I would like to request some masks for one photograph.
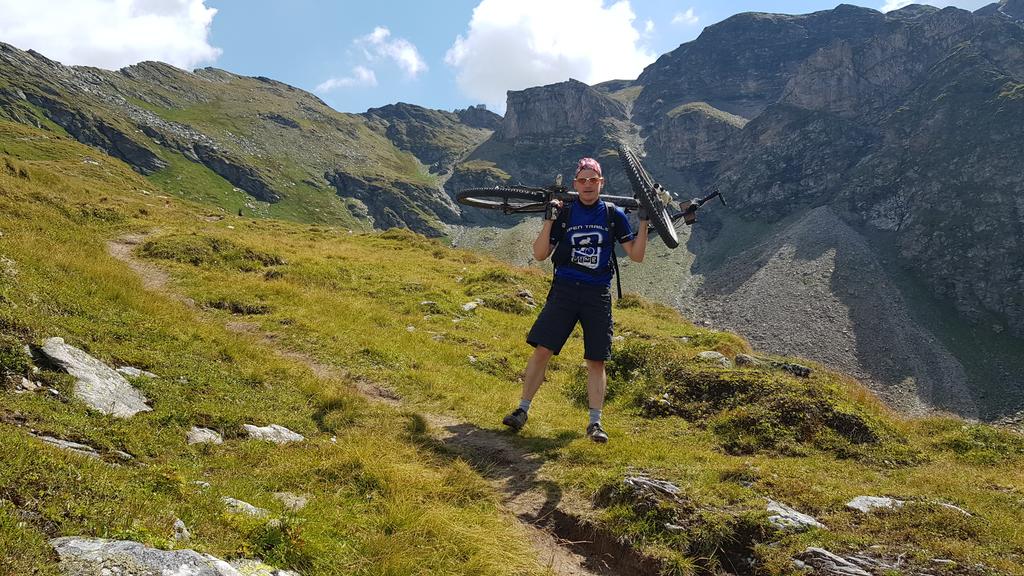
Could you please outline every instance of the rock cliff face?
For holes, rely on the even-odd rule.
[[[571,138],[577,135],[587,135],[602,131],[602,121],[609,119],[626,120],[626,112],[621,104],[605,96],[582,82],[571,79],[563,83],[509,93],[505,118],[495,137],[501,141],[522,141],[534,139],[559,138]]]
[[[494,128],[477,127],[463,121],[463,116],[476,124],[495,126],[496,121],[487,114],[500,120],[499,116],[485,110],[471,109],[457,113],[428,109],[406,103],[399,103],[378,108],[370,108],[363,116],[368,120],[370,127],[382,133],[398,148],[412,153],[434,173],[448,174],[455,162],[492,134]]]
[[[507,111],[501,126],[494,134],[467,157],[468,170],[457,168],[464,176],[493,180],[494,173],[480,173],[480,166],[494,166],[509,177],[505,181],[536,186],[550,183],[557,174],[562,174],[566,183],[572,176],[570,172],[579,158],[586,156],[597,157],[602,163],[608,189],[625,190],[626,181],[613,152],[619,141],[635,138],[635,128],[630,124],[624,105],[606,94],[575,80],[565,82],[509,93]],[[449,192],[457,190],[455,186],[465,180],[458,180],[447,184]]]
[[[1002,0],[999,2],[990,4],[974,12],[980,15],[994,16],[1006,19],[1017,23],[1024,24],[1024,1],[1020,0]]]
[[[503,118],[499,115],[488,110],[485,105],[481,104],[462,109],[456,110],[455,113],[463,124],[475,128],[487,129],[493,131],[498,129],[501,125]]]
[[[752,118],[778,99],[789,79],[800,64],[817,50],[838,41],[869,36],[886,27],[886,17],[877,11],[841,4],[837,9],[800,16],[757,13],[739,14],[705,29],[697,39],[661,57],[644,71],[636,81],[644,87],[635,104],[634,112],[639,122],[645,124],[654,122],[678,105],[696,101],[703,101],[718,109],[747,118]]]

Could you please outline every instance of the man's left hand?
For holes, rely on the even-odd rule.
[[[637,212],[638,219],[642,221],[650,221],[650,215],[649,211],[647,207],[641,204]]]

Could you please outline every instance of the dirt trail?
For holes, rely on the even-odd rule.
[[[559,576],[582,576],[657,573],[657,565],[586,520],[589,504],[585,502],[566,502],[559,486],[539,473],[544,461],[540,457],[516,446],[506,434],[485,429],[449,416],[419,413],[419,417],[429,426],[431,436],[449,451],[463,458],[477,469],[501,494],[504,507],[518,519],[525,528],[541,563]],[[345,380],[352,383],[365,398],[397,407],[403,406],[401,398],[385,386],[353,377],[340,367],[325,364],[308,354],[285,348],[275,334],[263,331],[257,323],[237,321],[227,323],[225,327],[234,332],[251,336],[279,356],[304,364],[320,378]],[[169,276],[157,267],[134,256],[133,249],[148,236],[135,234],[124,236],[107,244],[110,255],[123,262],[139,275],[145,288],[195,307],[195,302],[171,290]]]

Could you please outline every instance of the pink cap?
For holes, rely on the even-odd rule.
[[[597,160],[589,157],[586,157],[579,160],[576,171],[576,175],[578,176],[580,172],[587,169],[592,170],[600,176],[602,175],[601,167]]]

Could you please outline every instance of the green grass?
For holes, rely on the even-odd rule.
[[[45,394],[14,394],[6,388],[0,399],[0,572],[55,574],[47,538],[63,534],[135,539],[155,546],[170,547],[174,518],[182,518],[194,534],[189,546],[222,557],[253,556],[309,574],[466,573],[478,574],[543,573],[516,523],[500,510],[491,487],[465,465],[438,458],[409,438],[407,414],[362,401],[347,381],[318,377],[302,364],[270,352],[258,340],[225,331],[219,311],[194,311],[175,299],[147,293],[133,272],[106,254],[105,241],[126,232],[175,224],[188,227],[200,214],[178,202],[154,204],[137,190],[150,185],[121,164],[106,160],[102,166],[85,165],[93,174],[67,176],[78,161],[32,160],[24,147],[14,165],[30,176],[0,174],[0,254],[16,264],[17,273],[0,276],[0,327],[4,335],[4,372],[26,372],[18,344],[58,335],[113,365],[129,364],[155,371],[161,378],[135,382],[153,402],[155,410],[125,421],[97,415],[72,398],[70,378],[46,371],[32,377],[60,390],[62,400]],[[239,243],[188,244],[195,250],[154,255],[178,257],[211,269],[225,267],[255,273],[282,264],[265,250],[246,251]],[[132,464],[116,466],[60,452],[27,435],[28,426],[43,433],[90,444],[105,453],[118,449],[136,456]],[[282,447],[242,439],[241,425],[279,423],[308,436],[305,443]],[[266,508],[285,521],[279,526],[226,514],[219,497],[232,496]],[[215,428],[228,439],[223,446],[186,446],[183,435],[193,424]],[[309,508],[289,514],[270,495],[279,490],[310,495]],[[6,145],[28,130],[0,123],[0,138]],[[85,148],[62,140],[72,159]],[[212,484],[207,491],[192,483],[198,479]]]
[[[687,102],[679,105],[673,108],[666,113],[669,118],[675,118],[683,114],[699,113],[703,115],[711,117],[735,127],[741,128],[748,122],[745,118],[720,110],[704,102]]]
[[[519,527],[499,509],[499,497],[477,469],[424,439],[423,413],[443,413],[481,429],[498,431],[501,418],[519,399],[519,378],[531,350],[523,341],[537,311],[525,307],[517,293],[526,288],[542,303],[549,279],[539,271],[514,268],[403,230],[371,235],[328,226],[232,216],[211,222],[192,204],[171,199],[158,203],[138,190],[152,184],[107,158],[98,166],[80,163],[81,147],[68,141],[17,141],[32,130],[0,123],[0,145],[16,151],[14,173],[0,172],[0,255],[15,262],[17,275],[0,275],[0,329],[21,343],[58,335],[113,364],[128,363],[160,374],[159,381],[137,381],[156,409],[124,422],[88,413],[79,402],[3,392],[0,433],[0,545],[14,571],[47,570],[47,535],[96,534],[168,546],[174,517],[183,518],[193,531],[195,548],[223,556],[253,555],[306,574],[465,573],[542,573]],[[578,330],[552,363],[525,430],[507,441],[540,459],[538,473],[564,502],[594,503],[589,518],[663,561],[673,574],[703,573],[728,566],[729,552],[753,555],[764,575],[790,573],[789,556],[813,544],[838,552],[862,552],[872,546],[934,571],[931,558],[948,558],[967,566],[982,562],[994,573],[1024,574],[1013,556],[1024,550],[1023,445],[1018,434],[951,418],[903,419],[889,412],[860,385],[817,367],[808,380],[770,369],[729,369],[703,364],[696,355],[711,348],[731,357],[750,348],[737,336],[696,328],[667,308],[629,295],[615,309],[616,340],[605,421],[613,442],[600,447],[584,438],[582,339]],[[131,270],[105,254],[105,241],[130,231],[153,231],[136,255],[171,275],[170,289],[197,302],[199,309],[145,291]],[[24,434],[26,427],[136,456],[136,464],[116,467],[57,452]],[[797,535],[776,534],[766,526],[765,495],[815,516],[830,528]],[[623,476],[640,472],[675,482],[683,494],[676,503],[634,501],[622,489]],[[241,439],[241,425],[279,423],[308,436],[304,444],[281,447]],[[227,494],[269,509],[287,519],[279,528],[225,515],[217,499]],[[888,495],[913,502],[903,512],[865,516],[843,507],[857,495]],[[351,390],[354,379],[377,383],[402,395],[403,409],[369,404]],[[192,424],[216,428],[229,439],[223,446],[187,447],[183,435]],[[310,508],[288,515],[271,495],[278,490],[311,494]],[[274,349],[305,354],[347,376],[322,378]],[[273,336],[272,343],[225,329],[243,322]],[[70,379],[50,373],[46,380],[69,397]],[[975,515],[961,518],[936,502],[959,505]],[[678,410],[651,410],[660,397]],[[485,304],[467,313],[461,306],[478,298]],[[209,491],[197,490],[194,479],[211,483]],[[666,529],[666,518],[688,530]]]

